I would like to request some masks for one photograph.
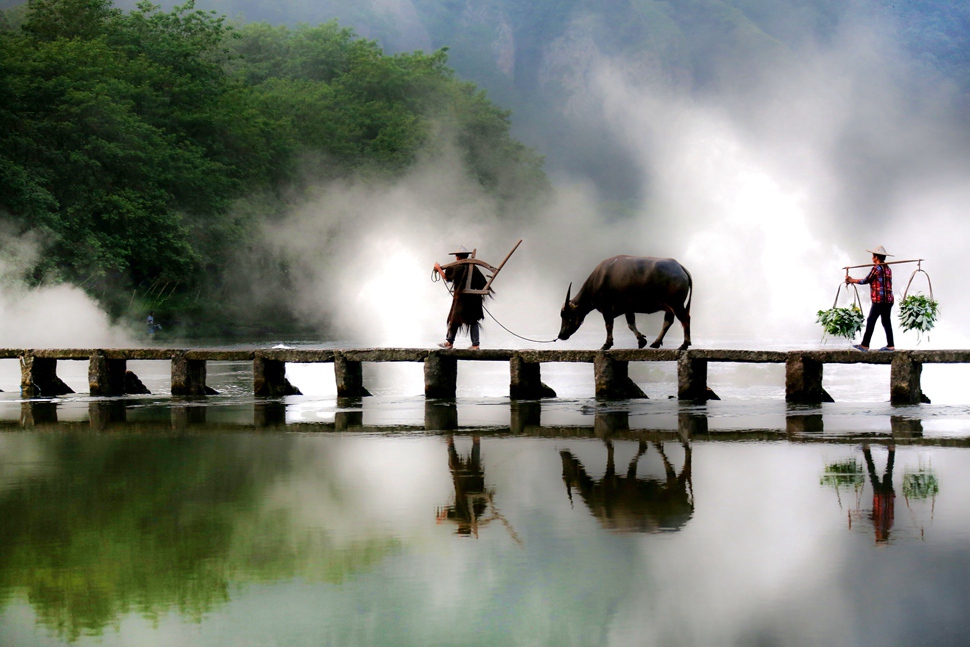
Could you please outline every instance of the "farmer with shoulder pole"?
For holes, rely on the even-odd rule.
[[[886,258],[893,255],[887,253],[882,245],[868,251],[872,254],[872,268],[867,276],[862,279],[856,279],[849,276],[847,269],[845,284],[870,284],[871,309],[869,314],[863,339],[861,343],[853,346],[856,350],[868,352],[877,319],[881,318],[887,341],[886,346],[879,349],[883,351],[894,351],[894,341],[890,315],[894,300],[892,281],[892,270],[886,262]]]

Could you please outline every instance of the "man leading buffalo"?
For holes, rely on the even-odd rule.
[[[463,246],[450,254],[456,257],[456,263],[449,264],[444,268],[436,262],[433,269],[443,280],[452,283],[453,299],[447,322],[448,326],[446,340],[438,346],[447,349],[453,348],[458,331],[464,326],[468,329],[471,340],[470,349],[476,350],[480,348],[479,323],[484,317],[483,306],[483,294],[469,294],[465,290],[482,290],[487,282],[483,273],[473,263],[463,264],[458,261],[469,259],[471,253]],[[471,275],[469,284],[469,271]]]

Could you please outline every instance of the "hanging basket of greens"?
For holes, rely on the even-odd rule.
[[[840,284],[832,308],[828,310],[818,310],[816,322],[822,325],[824,330],[823,341],[826,334],[833,337],[842,337],[851,341],[862,330],[864,319],[861,307],[861,302],[856,285],[851,285],[854,291],[852,303],[847,307],[838,307],[838,303],[842,284]]]
[[[938,304],[933,295],[932,284],[928,273],[918,267],[911,276],[904,292],[904,296],[899,308],[899,318],[901,329],[905,331],[913,330],[917,332],[918,342],[921,341],[921,335],[930,331],[935,326],[939,311]],[[919,273],[925,275],[929,291],[929,296],[922,294],[909,295],[908,292],[913,280]]]

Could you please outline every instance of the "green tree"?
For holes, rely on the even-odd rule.
[[[447,141],[457,144],[472,175],[505,205],[542,192],[545,186],[540,157],[510,137],[509,114],[491,103],[475,86],[457,80],[447,64],[446,51],[385,56],[377,45],[332,22],[292,29],[256,24],[235,29],[213,12],[197,11],[191,1],[167,13],[145,1],[129,12],[118,11],[109,0],[30,0],[20,28],[0,28],[0,213],[22,230],[33,230],[46,248],[30,279],[68,281],[82,285],[120,316],[137,295],[149,308],[166,299],[171,317],[251,319],[260,315],[224,291],[229,266],[242,248],[255,246],[260,223],[286,210],[307,174],[306,160],[314,159],[315,181],[355,174],[393,176],[409,169],[424,151],[433,154]]]

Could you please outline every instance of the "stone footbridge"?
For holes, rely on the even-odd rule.
[[[720,349],[696,349],[686,350],[622,349],[606,351],[564,350],[442,350],[391,348],[327,350],[303,349],[264,349],[242,350],[151,348],[120,349],[0,349],[0,359],[19,359],[21,366],[21,390],[24,398],[51,397],[74,392],[56,376],[57,360],[89,361],[89,389],[91,396],[114,396],[148,392],[127,366],[128,360],[165,360],[171,362],[171,395],[203,397],[215,393],[206,384],[207,361],[253,362],[253,394],[271,398],[300,393],[285,378],[286,363],[333,363],[338,396],[354,398],[370,395],[363,381],[362,364],[370,362],[419,362],[424,364],[425,396],[434,400],[455,398],[459,362],[508,362],[510,371],[509,396],[514,400],[533,400],[557,395],[540,380],[542,363],[593,363],[596,397],[612,399],[645,398],[644,392],[628,377],[629,362],[676,362],[678,370],[678,397],[683,400],[718,399],[707,385],[708,366],[711,362],[784,364],[786,368],[786,400],[791,403],[814,404],[833,400],[822,387],[823,367],[827,364],[891,364],[889,394],[891,402],[901,404],[929,402],[921,389],[920,375],[924,363],[970,363],[970,350],[924,350],[864,353],[852,350],[812,350],[766,351]]]

